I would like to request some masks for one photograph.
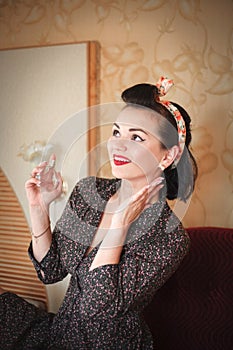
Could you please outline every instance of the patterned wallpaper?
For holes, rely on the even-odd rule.
[[[101,46],[101,103],[119,101],[121,91],[128,86],[140,82],[155,82],[160,75],[165,75],[175,80],[175,86],[169,94],[170,99],[179,103],[188,110],[193,122],[193,150],[199,165],[199,179],[184,221],[187,226],[196,226],[209,225],[233,227],[233,68],[232,64],[233,42],[233,4],[232,0],[92,0],[0,0],[0,48],[31,46],[36,46],[59,43],[69,43],[90,40],[97,40]]]

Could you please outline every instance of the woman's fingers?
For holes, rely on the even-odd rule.
[[[31,177],[34,178],[44,170],[48,164],[49,163],[45,161],[41,163],[33,169],[31,173]]]
[[[147,186],[146,186],[132,197],[131,198],[130,200],[126,202],[119,208],[118,213],[119,214],[122,221],[123,225],[127,225],[133,223],[131,222],[135,221],[144,209],[150,207],[153,203],[153,198],[155,195],[164,185],[159,182],[157,185],[153,184],[153,190],[152,190]]]
[[[44,201],[47,203],[51,202],[61,195],[63,185],[63,181],[60,173],[55,171],[54,166],[55,168],[56,157],[53,153],[48,161],[44,161],[34,168],[31,173],[31,177],[25,182],[25,188],[27,192],[28,198],[34,202],[35,200],[40,201]]]
[[[159,192],[157,191],[161,188],[160,186],[162,183],[164,179],[163,177],[159,177],[150,184],[145,186],[132,197],[132,201],[137,201],[144,198],[152,193]]]
[[[159,177],[155,179],[148,187],[149,191],[152,191],[165,180],[164,179],[163,177]]]
[[[56,155],[54,154],[52,154],[49,160],[50,161],[44,161],[42,162],[32,170],[31,176],[34,177],[36,177],[36,175],[41,173],[42,172],[47,168],[45,167],[53,168],[55,167],[56,157]]]
[[[154,202],[157,195],[161,188],[165,187],[164,186],[162,177],[155,179],[150,185],[146,186],[137,193],[131,198],[130,206],[134,212],[134,216],[138,216],[143,210],[151,206]]]
[[[124,202],[118,209],[117,215],[119,216],[121,222],[126,225],[132,223],[135,219],[139,218],[138,217],[144,209],[150,207],[157,199],[157,195],[160,189],[164,186],[162,177],[160,177],[156,179],[150,184],[145,186],[139,191],[135,194],[129,199]]]
[[[25,184],[25,188],[28,189],[29,189],[35,186],[36,185],[38,187],[40,187],[40,183],[41,183],[40,179],[39,179],[35,177],[32,177],[26,181]]]
[[[157,187],[153,189],[148,197],[146,204],[148,207],[148,205],[151,206],[156,200],[158,192],[164,187],[164,184],[160,184],[158,185],[157,186]]]
[[[60,172],[56,172],[56,179],[57,183],[56,190],[59,192],[57,193],[61,193],[63,189],[63,180]]]

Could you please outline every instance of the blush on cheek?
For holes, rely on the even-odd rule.
[[[160,155],[158,155],[156,151],[156,154],[152,148],[152,150],[147,148],[147,149],[141,147],[137,147],[133,155],[133,162],[139,167],[147,171],[150,169],[157,167],[159,163],[159,159]]]

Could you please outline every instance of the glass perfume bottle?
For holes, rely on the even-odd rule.
[[[36,174],[36,177],[39,181],[40,179],[40,187],[42,191],[45,191],[50,192],[57,188],[59,182],[57,177],[55,169],[55,165],[56,161],[54,157],[51,157],[48,163],[44,169],[40,172]]]

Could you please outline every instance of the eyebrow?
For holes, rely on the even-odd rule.
[[[149,134],[144,130],[139,128],[130,128],[129,131],[132,132],[138,131],[142,132],[147,135]],[[114,123],[114,127],[115,125],[119,130],[120,128],[120,126],[116,123]]]

